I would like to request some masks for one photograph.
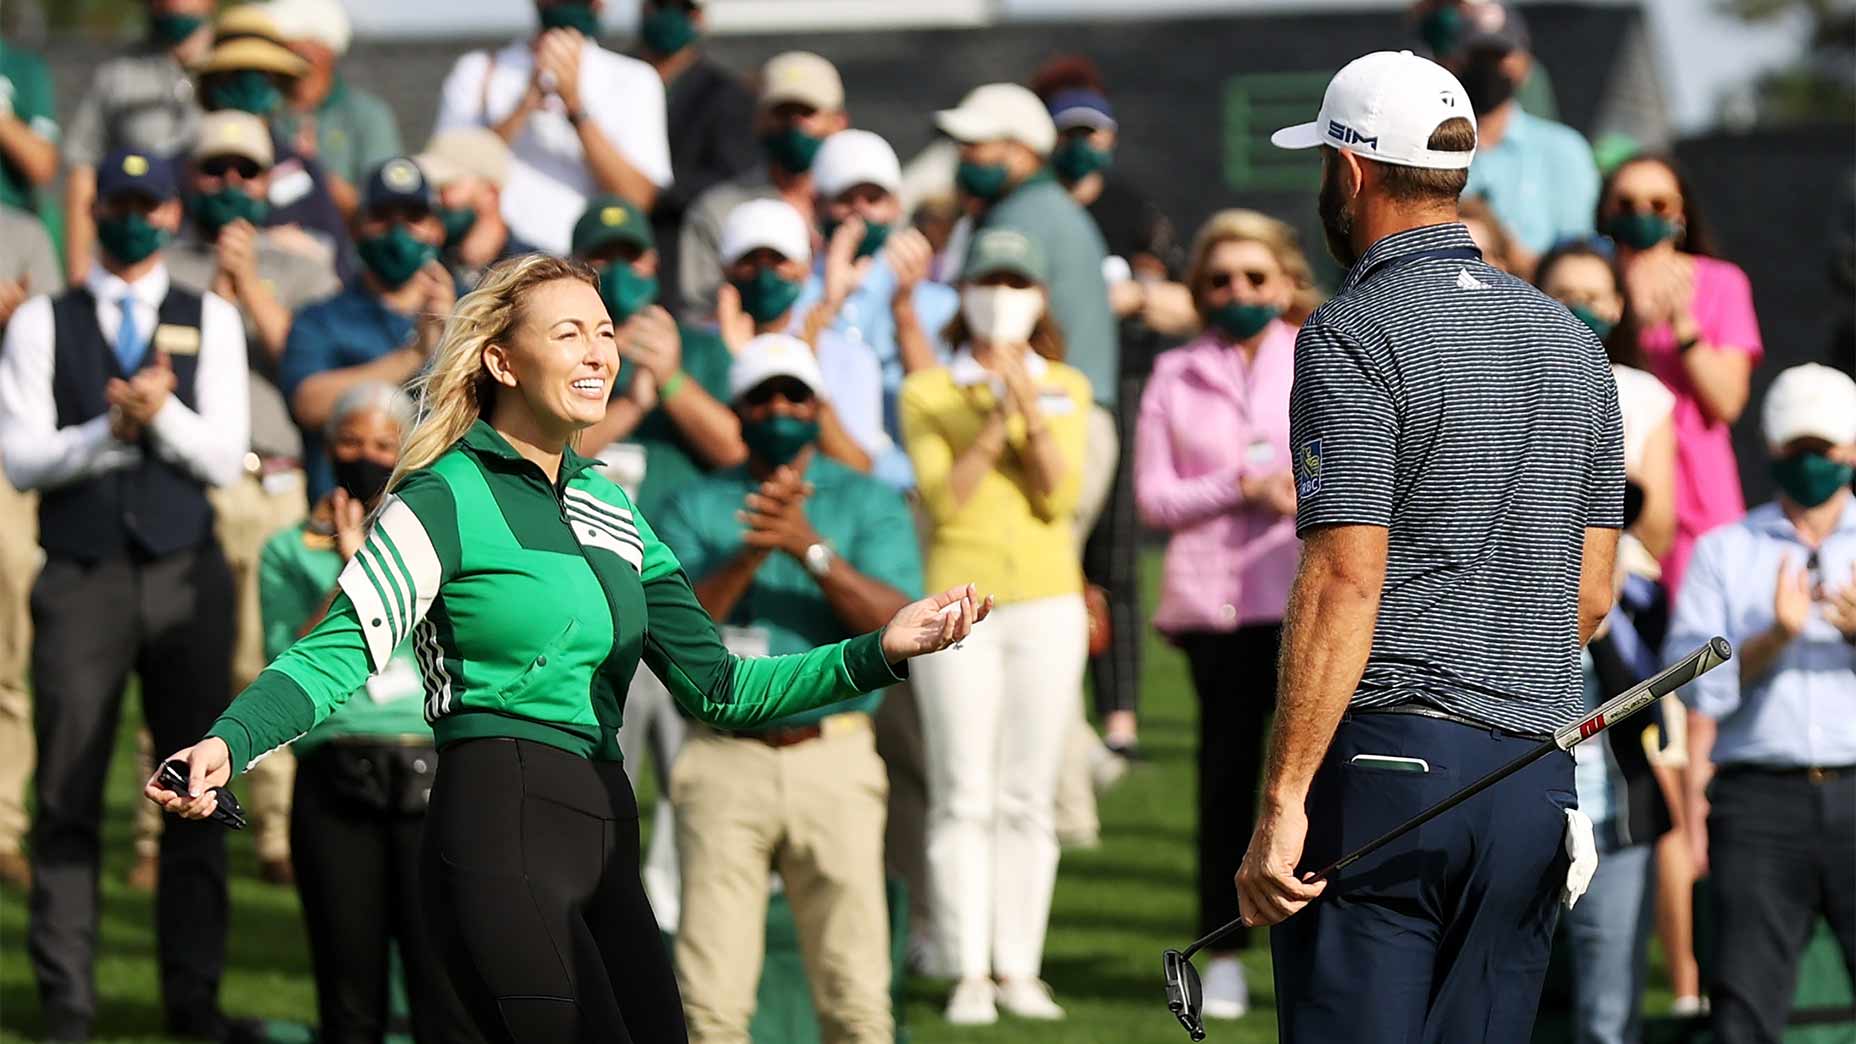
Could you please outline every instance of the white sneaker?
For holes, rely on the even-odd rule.
[[[1690,1018],[1703,1016],[1709,1014],[1710,1008],[1705,997],[1684,996],[1673,999],[1670,1010],[1670,1015],[1676,1017]]]
[[[1020,1018],[1047,1021],[1062,1020],[1066,1014],[1062,1008],[1055,1003],[1049,985],[1036,978],[1015,978],[1002,981],[997,990],[997,1004],[1008,1013]]]
[[[1239,1019],[1249,1012],[1249,998],[1246,978],[1241,963],[1234,957],[1217,957],[1210,961],[1203,979],[1203,992],[1202,1011],[1206,1018],[1225,1020]]]
[[[954,1025],[989,1025],[997,1022],[998,1014],[995,1002],[995,987],[989,979],[976,977],[963,979],[956,985],[945,1011],[945,1017],[948,1023]]]

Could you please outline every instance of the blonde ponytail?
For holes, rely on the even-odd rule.
[[[508,336],[523,317],[522,306],[530,290],[542,284],[563,279],[577,280],[598,288],[598,275],[584,263],[540,254],[526,254],[497,263],[486,272],[474,290],[459,299],[446,322],[439,345],[427,370],[407,386],[419,405],[418,420],[407,438],[387,488],[394,489],[408,473],[430,465],[459,440],[479,417],[486,416],[493,405],[496,385],[483,364],[483,348]]]

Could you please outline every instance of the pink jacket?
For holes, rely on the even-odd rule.
[[[1292,381],[1296,327],[1280,320],[1273,322],[1252,363],[1246,364],[1241,353],[1208,334],[1159,356],[1141,403],[1135,450],[1134,473],[1136,502],[1143,523],[1172,533],[1166,552],[1163,589],[1154,624],[1167,635],[1198,631],[1231,632],[1244,625],[1280,622],[1300,555],[1292,517],[1243,503],[1239,482],[1243,476],[1261,477],[1291,469],[1288,405]]]

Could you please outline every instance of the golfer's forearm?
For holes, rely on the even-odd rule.
[[[1370,651],[1381,586],[1306,561],[1291,593],[1282,649],[1278,704],[1265,783],[1265,802],[1275,807],[1300,807],[1363,672]]]

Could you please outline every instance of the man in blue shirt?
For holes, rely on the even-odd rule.
[[[1761,424],[1780,492],[1777,499],[1700,538],[1683,584],[1665,651],[1687,649],[1717,633],[1735,643],[1737,668],[1708,673],[1682,693],[1690,713],[1690,800],[1700,874],[1711,875],[1716,958],[1711,989],[1715,1040],[1779,1042],[1787,1020],[1801,953],[1818,916],[1828,917],[1848,967],[1856,968],[1856,506],[1846,452],[1856,443],[1856,380],[1822,365],[1805,364],[1780,373],[1767,392]]]
[[[1476,113],[1479,136],[1476,159],[1465,191],[1468,196],[1485,198],[1516,243],[1516,271],[1531,272],[1537,256],[1564,240],[1591,235],[1601,182],[1590,146],[1575,129],[1525,110],[1515,92],[1533,67],[1526,26],[1517,10],[1499,3],[1465,5],[1466,33],[1461,45],[1439,61],[1459,77]]]
[[[827,138],[811,170],[826,251],[817,261],[795,308],[801,314],[816,313],[821,362],[853,353],[873,354],[881,366],[883,444],[873,451],[872,474],[899,491],[914,487],[913,470],[901,442],[897,400],[902,379],[910,373],[942,364],[950,353],[939,335],[958,311],[958,296],[950,287],[927,280],[933,250],[919,230],[904,227],[900,200],[901,168],[895,152],[885,140],[868,130],[847,129]]]
[[[322,449],[323,429],[342,394],[357,384],[378,380],[400,385],[415,376],[431,357],[455,300],[455,283],[438,258],[445,228],[436,213],[436,193],[420,167],[409,157],[395,157],[378,166],[365,185],[355,234],[363,270],[340,294],[302,310],[293,321],[279,369],[279,385],[303,434],[309,502],[314,503],[334,487],[332,466]]]

